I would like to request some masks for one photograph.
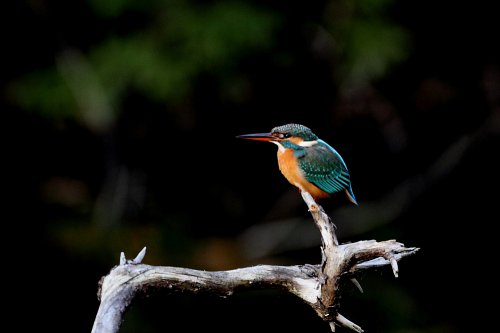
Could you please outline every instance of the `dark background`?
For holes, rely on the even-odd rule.
[[[490,273],[498,213],[500,106],[499,21],[492,4],[424,1],[331,0],[310,2],[268,1],[163,1],[153,0],[71,1],[35,0],[4,5],[2,12],[1,108],[5,150],[4,266],[12,286],[5,289],[14,296],[7,306],[21,317],[14,322],[22,329],[30,327],[58,332],[90,332],[99,303],[96,296],[98,280],[117,264],[121,250],[130,258],[147,245],[146,264],[222,270],[261,264],[291,265],[320,262],[319,235],[297,190],[287,183],[277,168],[275,145],[234,139],[239,134],[269,131],[276,126],[292,122],[304,124],[341,153],[349,168],[359,207],[354,207],[340,194],[322,204],[337,225],[340,242],[393,239],[422,250],[400,262],[400,277],[396,280],[388,268],[365,273],[358,278],[366,291],[362,295],[349,283],[342,290],[341,313],[369,332],[467,332],[490,328],[495,322],[483,304],[495,291],[495,276]],[[177,327],[189,331],[329,331],[329,326],[301,301],[276,290],[243,291],[225,299],[210,295],[172,294],[160,290],[135,300],[125,316],[121,332],[162,332]]]

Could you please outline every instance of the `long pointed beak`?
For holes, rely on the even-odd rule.
[[[246,139],[250,140],[263,141],[272,141],[276,139],[277,138],[269,133],[257,133],[255,134],[248,134],[236,136],[236,138]]]

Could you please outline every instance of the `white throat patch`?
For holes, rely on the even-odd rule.
[[[312,140],[314,141],[303,141],[298,144],[299,146],[306,147],[310,147],[315,145],[319,142],[316,140]]]
[[[277,141],[269,141],[272,143],[276,144],[278,146],[279,150],[281,153],[285,151],[285,150],[284,146],[279,142]]]

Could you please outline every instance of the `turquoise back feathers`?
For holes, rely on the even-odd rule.
[[[306,179],[322,190],[330,194],[345,190],[350,200],[357,205],[357,203],[351,186],[350,175],[345,163],[339,153],[325,142],[318,138],[318,143],[311,147],[307,147],[297,151],[299,157],[298,160],[299,165]]]

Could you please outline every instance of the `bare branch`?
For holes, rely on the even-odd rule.
[[[92,331],[94,333],[113,333],[118,332],[124,312],[137,293],[149,291],[155,288],[168,288],[174,291],[206,292],[221,296],[229,296],[239,290],[258,287],[279,289],[294,294],[305,302],[324,320],[329,323],[331,330],[335,332],[335,325],[343,326],[359,333],[364,332],[361,328],[338,313],[340,285],[341,279],[348,277],[362,291],[361,287],[353,275],[364,269],[386,266],[391,266],[395,276],[399,275],[397,262],[404,257],[417,253],[418,248],[407,248],[402,244],[393,240],[379,242],[371,240],[339,245],[335,232],[335,227],[328,216],[307,192],[303,192],[302,196],[308,207],[320,232],[322,240],[322,262],[318,265],[280,266],[262,265],[226,271],[203,271],[184,268],[161,266],[152,266],[141,264],[146,252],[144,247],[134,259],[128,261],[122,252],[119,265],[112,269],[110,273],[102,279],[99,294],[101,302]]]
[[[390,261],[393,272],[395,277],[397,278],[399,273],[398,273],[399,271],[397,261],[394,257],[390,257]]]
[[[360,333],[364,332],[361,327],[355,324],[343,316],[339,314],[337,314],[336,319],[338,323],[345,327],[349,328],[354,331]]]
[[[230,296],[237,290],[259,286],[285,290],[297,296],[307,303],[314,305],[320,297],[319,287],[317,281],[317,267],[308,265],[304,266],[276,266],[264,265],[238,269],[234,270],[213,272],[174,267],[162,267],[139,264],[132,264],[130,259],[127,264],[117,266],[103,279],[101,291],[101,303],[92,332],[108,333],[117,332],[121,323],[121,316],[136,294],[149,288],[168,288],[174,291],[188,291],[196,293],[204,291],[221,296]]]
[[[132,264],[140,264],[142,261],[146,253],[146,247],[144,247],[132,261]]]
[[[359,282],[356,278],[351,278],[351,282],[356,286],[358,290],[362,293],[364,292],[362,287]]]
[[[122,265],[126,264],[126,258],[124,252],[121,252],[120,255],[120,259],[119,264]]]

